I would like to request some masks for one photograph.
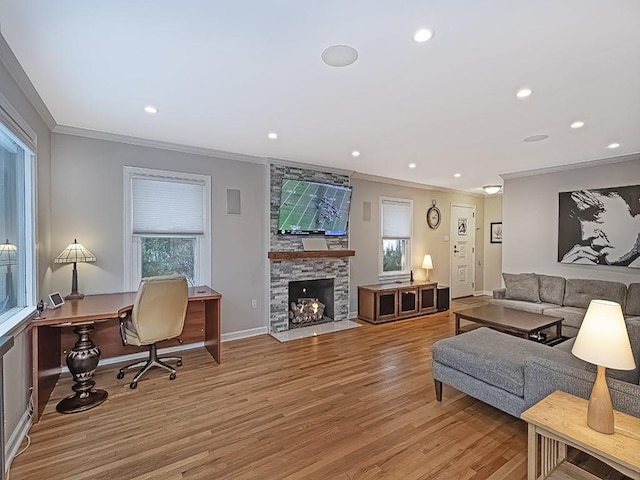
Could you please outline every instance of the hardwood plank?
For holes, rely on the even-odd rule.
[[[460,479],[523,480],[526,476],[526,423],[444,385],[442,403],[436,402],[431,371],[431,348],[434,341],[453,335],[453,314],[444,312],[380,325],[364,323],[361,328],[284,343],[266,335],[221,344],[225,362],[217,364],[204,348],[183,352],[184,365],[173,382],[165,371],[153,370],[132,390],[128,388],[129,375],[122,380],[116,380],[117,365],[100,366],[95,377],[97,384],[109,391],[108,401],[96,408],[79,414],[61,415],[54,411],[56,403],[68,394],[72,383],[68,374],[59,380],[39,422],[31,428],[31,446],[12,463],[11,480],[159,479],[166,480],[275,479],[299,480]]]

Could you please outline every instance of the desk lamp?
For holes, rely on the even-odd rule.
[[[13,306],[16,304],[14,288],[13,287],[13,274],[10,266],[17,264],[17,247],[14,245],[9,243],[8,238],[5,243],[0,245],[0,265],[3,265],[7,267],[5,279],[6,305]]]
[[[55,263],[73,263],[72,278],[72,292],[64,298],[68,300],[73,300],[82,299],[85,295],[78,292],[77,267],[77,262],[95,262],[97,258],[74,238],[74,242],[65,248],[54,260]]]
[[[621,307],[618,303],[604,300],[592,300],[580,328],[571,352],[578,358],[597,365],[597,373],[596,378],[589,402],[587,416],[587,425],[594,430],[606,434],[614,434],[614,419],[612,402],[605,377],[605,367],[623,370],[631,370],[635,368],[635,364],[624,318]]]
[[[426,272],[426,281],[429,282],[429,270],[433,269],[433,265],[431,255],[427,254],[428,255],[425,255],[423,260],[422,267]]]

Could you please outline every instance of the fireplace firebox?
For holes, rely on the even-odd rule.
[[[324,279],[297,281],[289,282],[288,287],[289,311],[289,329],[304,327],[334,321],[334,279],[329,279]]]

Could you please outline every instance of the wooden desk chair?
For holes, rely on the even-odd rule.
[[[179,276],[159,276],[142,278],[132,311],[127,312],[125,316],[120,318],[120,333],[124,345],[149,346],[149,355],[148,359],[132,363],[120,369],[117,375],[117,379],[122,379],[126,369],[143,365],[133,378],[130,384],[130,389],[135,389],[141,376],[154,367],[159,367],[170,371],[170,380],[176,379],[176,370],[163,361],[177,361],[177,367],[182,365],[182,357],[169,357],[157,358],[157,342],[177,337],[182,333],[188,300],[188,288],[186,278]]]

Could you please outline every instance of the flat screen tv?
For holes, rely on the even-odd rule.
[[[291,179],[284,179],[282,183],[278,223],[278,233],[308,235],[312,234],[335,235],[346,235],[347,231],[351,196],[351,186],[342,186]]]

